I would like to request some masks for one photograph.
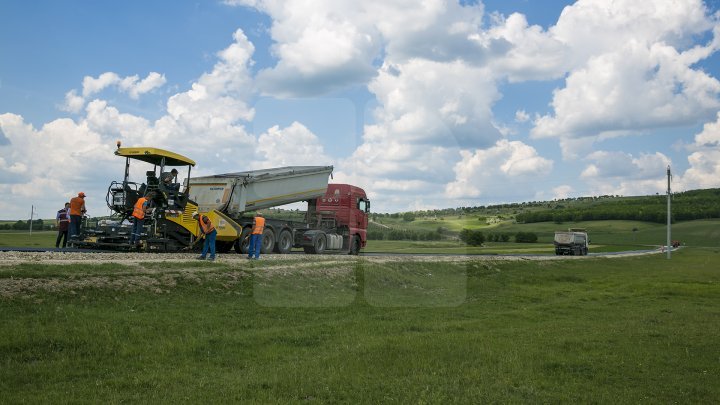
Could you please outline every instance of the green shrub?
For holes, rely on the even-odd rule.
[[[475,230],[463,229],[460,233],[459,238],[465,243],[470,246],[479,246],[483,244],[485,240],[485,236],[481,231]]]
[[[518,243],[533,243],[537,242],[538,238],[537,234],[536,234],[532,232],[518,232],[515,236],[515,242]]]

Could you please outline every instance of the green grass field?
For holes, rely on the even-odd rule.
[[[0,247],[4,246],[21,247],[43,247],[50,248],[54,247],[57,235],[57,232],[53,231],[42,231],[34,232],[31,234],[27,231],[9,231],[0,231]]]
[[[715,403],[720,396],[720,342],[716,336],[720,321],[720,253],[718,249],[683,248],[668,261],[662,254],[630,258],[535,261],[385,262],[366,259],[303,261],[266,260],[257,262],[101,264],[57,265],[34,263],[0,267],[0,392],[4,403],[241,402],[260,403],[313,402],[340,403]]]

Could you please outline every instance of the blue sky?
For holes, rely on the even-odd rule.
[[[360,185],[370,194],[375,212],[390,212],[607,194],[636,195],[664,193],[665,166],[672,165],[674,190],[720,187],[720,29],[717,0],[600,1],[543,1],[521,0],[451,1],[370,0],[364,1],[263,0],[116,2],[0,1],[0,183],[2,219],[27,218],[30,204],[38,208],[40,217],[49,217],[77,192],[85,191],[91,215],[106,215],[105,196],[108,183],[122,176],[122,163],[111,154],[117,138],[125,144],[161,147],[187,155],[199,162],[195,172],[201,175],[287,165],[335,165],[334,181]]]

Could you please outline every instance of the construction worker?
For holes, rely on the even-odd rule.
[[[180,185],[177,181],[178,170],[174,168],[169,172],[163,173],[162,178],[163,184],[165,188],[171,191],[179,191]]]
[[[257,212],[253,220],[252,233],[251,231],[248,254],[248,259],[253,259],[253,254],[255,260],[259,259],[261,251],[263,234],[265,224],[265,220],[261,212]]]
[[[208,260],[214,261],[216,256],[215,243],[217,232],[211,221],[207,216],[200,214],[196,211],[192,215],[193,219],[197,220],[199,224],[199,230],[205,239],[201,255],[196,259],[201,260],[205,260],[209,250],[210,256]]]
[[[66,202],[63,209],[58,210],[56,217],[56,226],[58,230],[58,233],[56,241],[56,248],[60,248],[60,243],[62,240],[62,248],[66,247],[68,237],[70,221],[70,203]]]
[[[132,213],[133,223],[132,231],[130,237],[129,243],[132,245],[140,243],[140,238],[143,232],[144,226],[144,221],[151,208],[151,202],[155,195],[154,192],[150,192],[144,197],[140,197],[136,202]]]
[[[70,217],[70,239],[78,239],[80,234],[80,228],[82,217],[86,212],[84,197],[86,196],[84,192],[79,192],[78,195],[70,200],[70,209],[69,213]]]

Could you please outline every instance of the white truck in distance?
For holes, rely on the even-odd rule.
[[[567,231],[556,231],[554,237],[555,255],[588,255],[588,247],[589,241],[587,233],[585,229],[571,228]]]

